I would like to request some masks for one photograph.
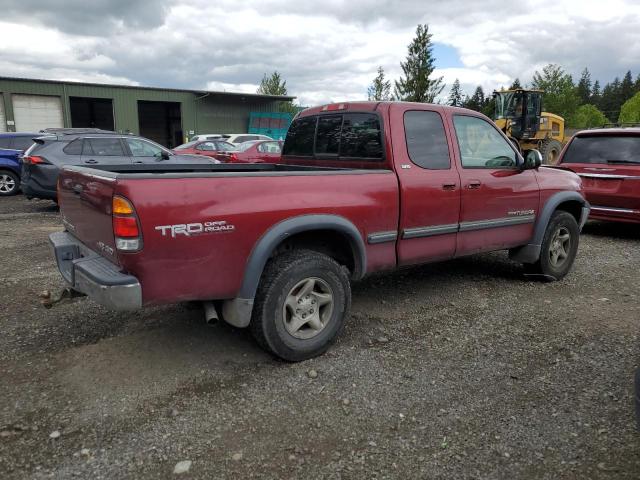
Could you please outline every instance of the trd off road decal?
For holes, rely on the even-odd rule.
[[[194,223],[157,226],[156,225],[155,230],[160,231],[162,236],[168,236],[175,238],[180,235],[188,236],[192,236],[209,233],[228,232],[235,230],[235,225],[229,224],[225,221],[208,221],[202,223],[198,222]]]

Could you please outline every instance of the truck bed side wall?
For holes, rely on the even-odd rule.
[[[146,305],[171,301],[233,298],[237,296],[242,281],[247,260],[256,244],[269,228],[286,219],[311,214],[337,215],[345,218],[357,227],[366,245],[366,272],[394,267],[396,263],[395,242],[367,243],[368,234],[397,231],[399,209],[397,179],[392,171],[378,173],[330,174],[209,178],[120,179],[117,183],[117,191],[132,201],[138,213],[142,230],[144,248],[140,253],[119,255],[120,265],[137,276],[143,286],[143,300]],[[188,236],[182,233],[185,229],[194,232]]]

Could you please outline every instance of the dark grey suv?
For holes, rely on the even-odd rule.
[[[168,149],[145,138],[137,136],[96,129],[49,129],[42,132],[42,136],[34,139],[35,143],[26,151],[23,158],[21,188],[26,198],[40,198],[56,200],[56,186],[60,168],[66,165],[115,165],[148,164],[169,163],[202,164],[221,163],[214,159],[191,155],[177,155]]]

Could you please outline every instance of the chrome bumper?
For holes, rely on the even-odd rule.
[[[142,290],[139,281],[133,276],[120,272],[115,265],[88,248],[74,236],[66,232],[55,232],[49,236],[59,270],[65,280],[73,289],[86,295],[96,302],[110,309],[117,310],[130,310],[140,308],[142,304]]]

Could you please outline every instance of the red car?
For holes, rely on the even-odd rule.
[[[565,147],[558,161],[558,166],[576,173],[581,177],[586,196],[591,205],[590,217],[596,219],[635,223],[640,223],[640,128],[604,128],[578,132]]]
[[[306,109],[290,125],[279,163],[195,165],[185,171],[182,166],[157,164],[136,173],[135,166],[65,167],[58,182],[60,207],[66,231],[50,234],[60,272],[71,288],[112,309],[137,309],[143,306],[188,301],[203,301],[207,319],[221,318],[236,327],[248,327],[260,345],[285,360],[298,361],[321,354],[331,345],[348,319],[351,300],[350,282],[375,272],[496,250],[509,250],[510,258],[526,265],[526,271],[548,280],[559,280],[569,273],[578,249],[580,231],[590,209],[582,194],[580,177],[571,172],[542,167],[540,151],[530,150],[522,157],[509,140],[486,116],[470,110],[423,103],[393,102],[353,102]],[[515,283],[504,288],[523,289]]]
[[[242,143],[232,150],[218,152],[215,157],[222,162],[231,163],[278,163],[280,160],[282,142],[270,140],[272,141],[250,141]]]
[[[216,158],[218,153],[236,149],[234,145],[222,140],[207,140],[203,141],[192,141],[181,145],[173,149],[176,154],[188,154],[203,155]]]

